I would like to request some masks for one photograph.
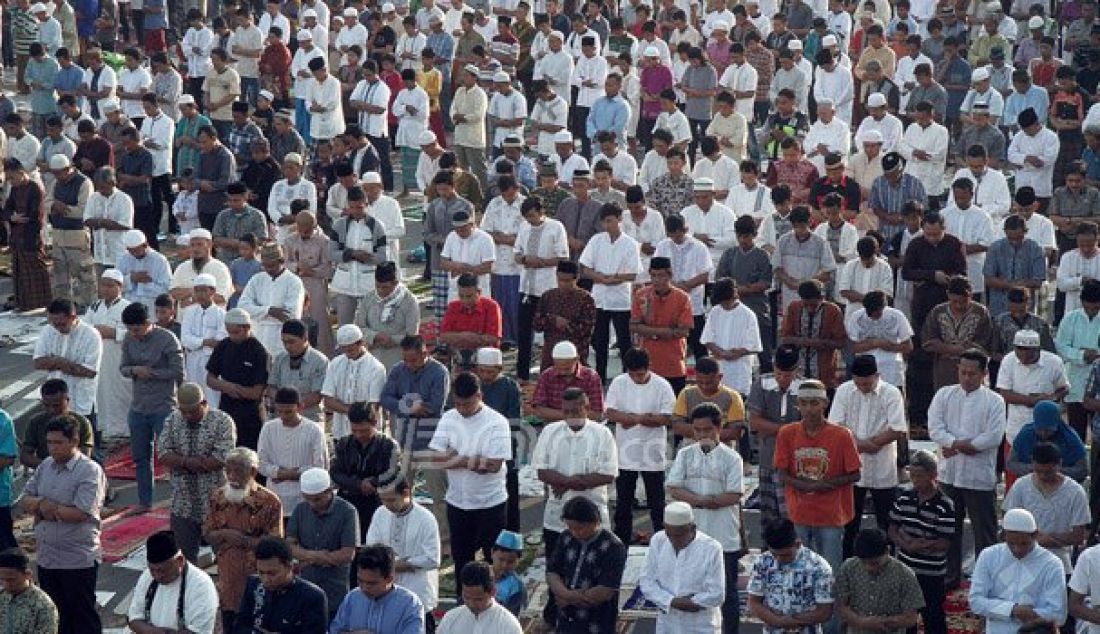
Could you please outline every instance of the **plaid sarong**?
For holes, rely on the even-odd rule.
[[[445,271],[433,270],[432,275],[433,311],[436,318],[441,322],[446,311],[448,300],[450,284],[449,274]]]
[[[780,485],[778,471],[770,468],[761,467],[759,471],[759,481],[758,485],[759,495],[759,508],[763,525],[788,517],[787,504],[786,506],[784,487]]]

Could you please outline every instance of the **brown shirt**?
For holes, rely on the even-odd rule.
[[[232,529],[240,531],[250,538],[258,538],[266,536],[283,537],[282,506],[277,495],[265,487],[256,485],[256,489],[239,504],[227,502],[222,488],[216,489],[211,497],[209,513],[203,525],[204,534],[221,529]],[[240,603],[247,579],[255,571],[254,549],[235,546],[220,549],[217,553],[219,567],[217,584],[220,604],[234,610]]]

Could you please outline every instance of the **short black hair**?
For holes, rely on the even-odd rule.
[[[17,547],[11,547],[0,552],[0,568],[16,570],[20,572],[30,572],[30,559],[23,550]]]
[[[376,408],[373,403],[357,402],[351,405],[347,414],[348,420],[350,424],[366,423],[373,425],[377,423],[377,417]]]
[[[383,577],[388,578],[394,576],[395,562],[395,555],[393,550],[390,546],[383,544],[374,544],[361,548],[355,559],[357,569],[374,571]]]
[[[301,396],[299,390],[292,386],[279,387],[275,394],[274,401],[276,405],[297,405],[301,403]]]
[[[633,347],[626,351],[622,357],[622,363],[624,370],[628,371],[635,370],[644,370],[650,368],[650,355],[644,348]]]
[[[77,423],[75,417],[55,417],[48,422],[46,426],[46,433],[55,432],[60,432],[63,436],[69,440],[77,440]]]
[[[481,388],[480,380],[477,376],[471,372],[466,371],[458,374],[454,379],[452,388],[455,396],[459,398],[470,398],[478,394]]]
[[[978,364],[980,370],[984,371],[987,370],[989,358],[984,351],[977,348],[970,348],[960,354],[960,361],[965,360],[973,361]]]
[[[794,523],[789,519],[783,518],[766,524],[763,529],[763,539],[768,549],[782,549],[787,548],[795,544],[798,538]]]
[[[149,309],[144,303],[138,302],[134,302],[124,308],[121,315],[123,324],[127,326],[132,326],[141,325],[149,322]]]
[[[462,568],[459,575],[459,579],[461,586],[480,587],[487,593],[492,593],[494,590],[494,585],[492,569],[489,564],[481,561],[472,561],[465,564]]]
[[[871,559],[879,557],[888,552],[889,542],[885,533],[881,530],[877,528],[866,528],[859,531],[855,537],[853,553],[860,559]]]
[[[283,538],[271,536],[267,536],[260,539],[255,548],[255,558],[257,561],[264,560],[276,559],[285,565],[291,565],[293,558],[291,550],[288,544]]]
[[[1060,449],[1055,443],[1044,442],[1035,445],[1032,451],[1031,459],[1033,464],[1046,465],[1061,464],[1062,453]]]
[[[577,496],[566,502],[562,510],[561,516],[563,520],[575,521],[585,523],[595,523],[600,521],[601,517],[599,509],[596,504],[586,497],[582,496]]]
[[[163,293],[154,298],[154,308],[172,308],[175,306],[175,302],[171,296],[167,293]]]
[[[72,316],[76,315],[76,309],[74,304],[70,299],[62,298],[58,298],[52,300],[47,307],[47,313],[55,315],[68,315]]]
[[[40,388],[40,395],[44,397],[60,394],[68,394],[69,390],[68,385],[63,379],[57,378],[52,378],[45,381]]]
[[[690,413],[690,420],[694,421],[698,419],[709,419],[716,427],[721,428],[723,416],[721,411],[718,406],[711,402],[704,402],[696,406]]]
[[[715,281],[712,292],[712,296],[711,300],[714,305],[735,298],[737,291],[737,285],[734,279],[728,277],[724,277]]]

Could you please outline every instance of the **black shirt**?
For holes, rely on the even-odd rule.
[[[247,387],[262,385],[266,386],[268,382],[269,357],[263,345],[253,336],[241,343],[236,343],[228,338],[221,340],[215,347],[206,367],[207,372],[224,380]],[[221,398],[219,408],[233,418],[237,425],[239,445],[255,449],[262,421],[261,400],[240,399],[223,394]]]
[[[257,626],[267,632],[282,634],[325,634],[327,630],[328,616],[326,595],[318,586],[297,576],[287,587],[274,592],[267,591],[260,583],[258,576],[253,575],[248,578],[231,634],[255,634]]]
[[[269,155],[266,160],[262,162],[249,161],[242,174],[241,181],[247,185],[250,191],[255,197],[248,202],[266,215],[269,196],[274,184],[283,177],[281,166]]]
[[[584,589],[597,586],[619,589],[625,565],[627,550],[620,540],[608,530],[602,528],[588,543],[577,540],[567,531],[563,532],[548,562],[547,572],[557,574],[568,589]],[[605,603],[591,608],[583,609],[571,606],[559,608],[557,631],[562,633],[615,632],[618,613],[618,593]]]
[[[360,488],[361,481],[367,479],[377,488],[382,480],[399,469],[400,449],[395,441],[388,436],[378,434],[366,445],[361,445],[354,436],[347,436],[337,440],[330,472],[333,483],[337,486],[339,495],[353,505],[358,513],[362,536],[365,536],[374,513],[381,504],[378,494],[365,495]]]
[[[861,201],[861,192],[859,184],[853,179],[845,175],[839,183],[835,183],[827,176],[821,177],[812,185],[810,193],[810,203],[817,210],[823,209],[823,201],[826,195],[833,193],[839,193],[843,199],[843,209],[858,212]]]

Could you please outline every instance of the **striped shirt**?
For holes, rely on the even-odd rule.
[[[934,496],[922,502],[914,489],[899,492],[889,518],[910,536],[925,539],[952,539],[955,532],[955,511],[953,501],[941,491],[937,490]],[[918,575],[934,576],[946,574],[946,552],[941,555],[918,554],[899,548],[897,552],[898,559],[907,565]]]
[[[909,174],[903,174],[899,183],[895,186],[884,176],[877,177],[872,185],[870,195],[870,205],[873,210],[881,209],[890,214],[900,214],[903,204],[908,201],[916,201],[923,204],[927,202],[925,189],[921,181]],[[880,231],[888,242],[903,229],[904,224],[893,225],[882,222],[880,226]]]

